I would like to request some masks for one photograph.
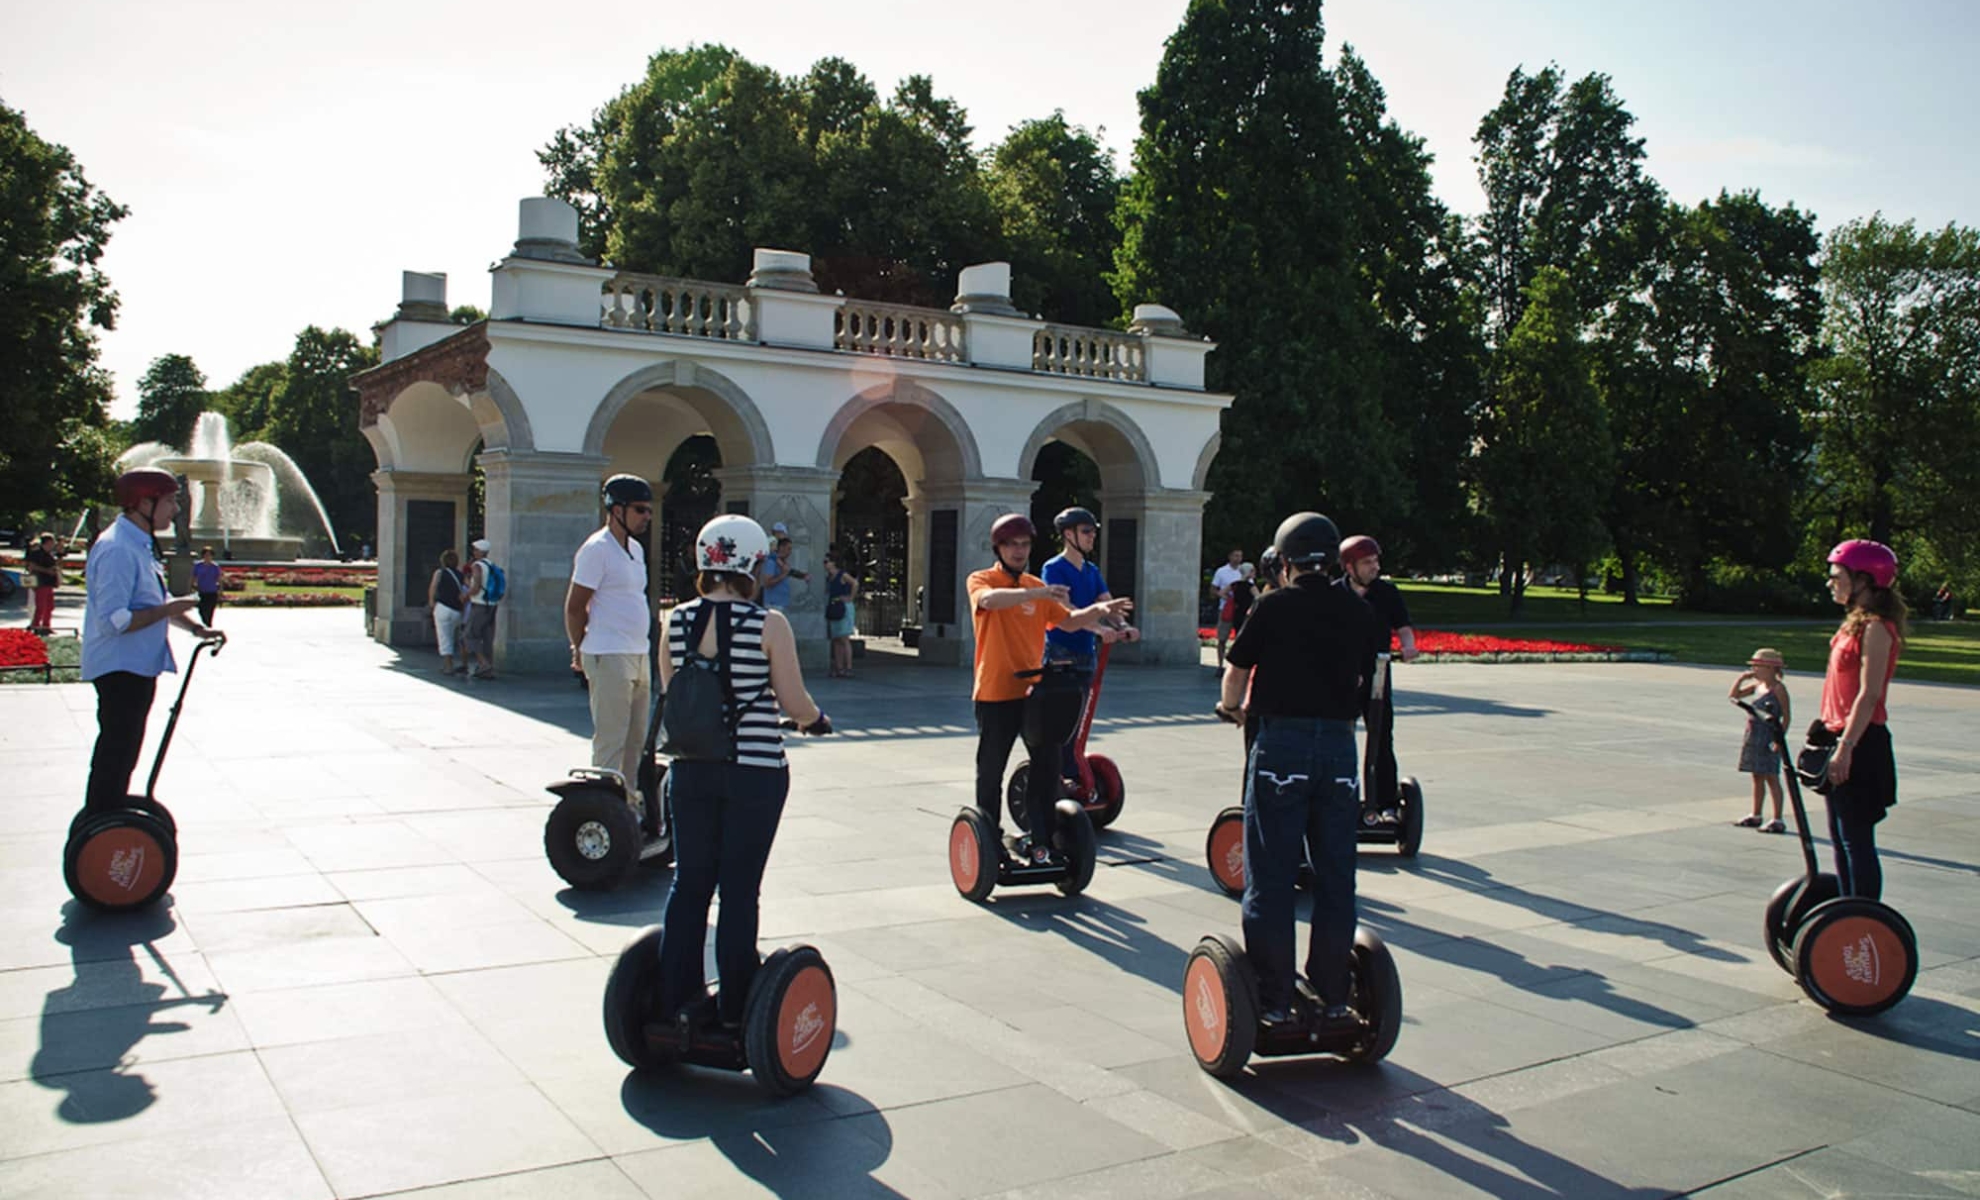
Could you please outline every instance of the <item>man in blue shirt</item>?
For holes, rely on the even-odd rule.
[[[1053,521],[1062,543],[1062,552],[1045,563],[1039,575],[1048,586],[1065,586],[1069,593],[1068,606],[1076,611],[1112,598],[1098,565],[1091,561],[1098,538],[1097,517],[1088,509],[1077,506],[1064,509]],[[1102,624],[1093,630],[1071,631],[1055,627],[1046,632],[1045,662],[1071,662],[1078,668],[1081,689],[1090,691],[1100,641],[1135,641],[1139,633],[1127,624]],[[1078,776],[1072,743],[1069,739],[1062,754],[1062,772],[1067,779]]]
[[[84,808],[122,808],[141,749],[159,673],[176,671],[167,635],[168,622],[175,622],[202,639],[224,639],[224,635],[186,616],[199,603],[195,597],[170,598],[156,552],[155,533],[170,528],[178,510],[176,477],[157,468],[127,472],[115,482],[115,498],[123,514],[95,540],[88,554],[80,675],[96,689],[99,732],[92,757]]]

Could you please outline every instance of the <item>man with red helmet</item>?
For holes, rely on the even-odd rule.
[[[179,510],[177,477],[156,468],[130,471],[117,478],[113,495],[122,513],[88,550],[80,675],[96,690],[99,733],[93,752],[85,799],[85,809],[121,807],[129,791],[130,778],[138,760],[159,673],[177,670],[167,636],[167,622],[177,623],[202,639],[224,640],[224,635],[186,615],[197,607],[197,597],[170,598],[164,570],[157,557],[155,534],[170,528]]]
[[[1833,638],[1821,696],[1821,725],[1838,740],[1827,769],[1830,834],[1840,895],[1875,900],[1881,896],[1881,868],[1875,844],[1874,827],[1897,801],[1897,781],[1892,740],[1887,725],[1886,695],[1907,635],[1907,607],[1895,587],[1899,561],[1888,545],[1856,538],[1836,545],[1828,556],[1831,597],[1846,613]]]
[[[999,517],[990,530],[995,564],[967,577],[975,638],[974,710],[980,733],[976,759],[976,804],[994,830],[999,828],[1001,777],[1013,744],[1022,736],[1031,761],[1026,812],[1031,825],[1030,854],[1035,862],[1049,862],[1053,854],[1060,750],[1078,720],[1083,693],[1070,673],[1033,680],[1042,665],[1047,629],[1088,630],[1126,617],[1133,607],[1130,598],[1112,598],[1073,610],[1067,586],[1049,585],[1026,569],[1035,531],[1028,517],[1013,513]]]
[[[1352,535],[1340,543],[1339,556],[1342,573],[1339,585],[1365,601],[1399,642],[1403,661],[1413,661],[1419,654],[1409,611],[1400,590],[1390,581],[1381,577],[1381,547],[1371,535]],[[1364,772],[1364,802],[1372,809],[1394,809],[1399,787],[1399,773],[1394,751],[1393,729],[1394,725],[1393,688],[1385,687],[1379,701],[1372,696],[1372,681],[1364,681],[1360,695],[1367,729],[1377,728],[1375,705],[1380,704],[1382,736],[1368,744]]]

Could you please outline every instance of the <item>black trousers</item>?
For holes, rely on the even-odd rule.
[[[201,623],[210,626],[213,621],[215,612],[220,599],[220,592],[199,592],[198,597],[198,610]]]
[[[1394,809],[1399,793],[1399,769],[1394,749],[1393,729],[1394,715],[1392,678],[1386,679],[1381,699],[1372,698],[1372,686],[1366,687],[1361,697],[1364,713],[1365,744],[1362,803],[1368,809]]]
[[[1025,807],[1034,844],[1051,845],[1056,829],[1061,749],[1078,721],[1084,694],[1076,687],[1040,683],[1026,699],[974,703],[979,732],[976,762],[976,804],[995,830],[1000,827],[1003,771],[1015,742],[1023,738],[1030,765]]]
[[[157,683],[156,677],[126,672],[111,672],[95,679],[99,733],[93,752],[85,797],[85,809],[112,809],[122,807],[130,791],[130,780],[138,762]]]

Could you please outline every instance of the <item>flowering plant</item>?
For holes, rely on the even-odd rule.
[[[19,628],[0,629],[0,667],[39,667],[48,664],[47,644],[39,637]]]

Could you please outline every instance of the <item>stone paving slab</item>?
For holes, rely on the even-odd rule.
[[[841,992],[840,1035],[819,1087],[789,1101],[766,1100],[748,1078],[689,1069],[643,1079],[617,1063],[598,1028],[601,986],[618,949],[659,916],[670,875],[650,870],[607,897],[566,891],[542,858],[543,785],[587,758],[584,696],[564,678],[462,684],[362,638],[350,612],[231,612],[226,653],[201,667],[160,786],[184,833],[171,907],[116,919],[77,912],[60,882],[59,855],[95,733],[87,686],[0,686],[0,1053],[0,1195],[401,1196],[479,1200],[542,1196],[1270,1197],[1980,1195],[1980,749],[1980,691],[1898,682],[1892,696],[1904,800],[1880,829],[1889,898],[1917,927],[1923,968],[1912,996],[1879,1020],[1840,1022],[1810,1005],[1757,944],[1764,898],[1800,868],[1795,840],[1731,828],[1748,801],[1722,672],[1664,664],[1414,665],[1398,669],[1399,756],[1429,797],[1425,853],[1411,862],[1371,847],[1359,872],[1363,919],[1395,947],[1407,1001],[1402,1040],[1381,1067],[1267,1059],[1230,1084],[1198,1071],[1182,1037],[1177,990],[1186,953],[1204,933],[1236,931],[1237,904],[1212,888],[1201,857],[1210,816],[1237,799],[1239,739],[1206,716],[1214,672],[1118,670],[1109,680],[1094,746],[1124,764],[1129,799],[1086,897],[1015,888],[974,907],[954,895],[941,850],[951,816],[971,795],[972,728],[963,672],[865,660],[858,680],[812,682],[845,736],[793,745],[793,791],[763,890],[763,941],[812,940],[832,961]],[[152,722],[149,758],[174,689],[168,679]],[[1807,705],[1819,681],[1800,672],[1788,684]]]

